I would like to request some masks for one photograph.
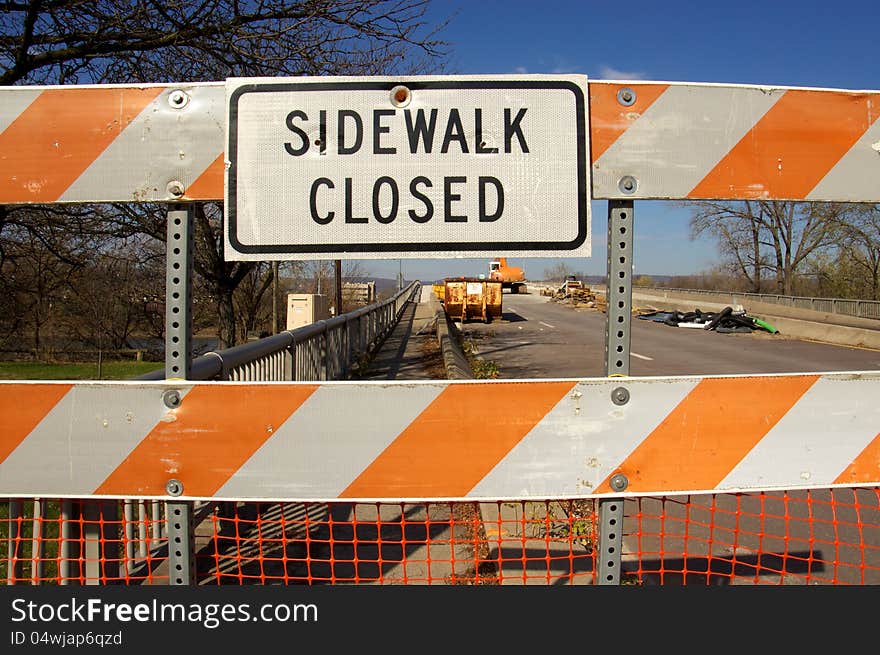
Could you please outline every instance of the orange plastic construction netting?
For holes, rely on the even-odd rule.
[[[193,510],[193,558],[196,584],[227,585],[272,584],[319,585],[361,584],[420,585],[595,585],[601,526],[598,500],[505,501],[486,502],[386,503],[195,503]],[[861,585],[880,584],[880,490],[871,488],[840,489],[741,494],[625,498],[620,585],[794,584]],[[6,584],[169,584],[165,503],[149,500],[5,499],[0,502],[0,579]]]

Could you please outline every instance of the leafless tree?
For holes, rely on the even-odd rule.
[[[4,17],[0,25],[0,86],[20,83],[69,84],[107,82],[147,82],[196,81],[236,75],[327,75],[395,73],[425,65],[444,54],[445,44],[436,37],[442,25],[427,21],[428,0],[138,0],[11,0],[0,4]]]
[[[880,300],[880,204],[862,204],[851,206],[850,219],[845,226],[841,249],[843,257],[850,261],[857,272],[861,274],[862,284],[866,291],[865,295],[874,300]]]
[[[545,281],[557,281],[561,282],[565,280],[567,276],[574,274],[574,271],[563,261],[559,261],[551,267],[544,270],[544,277]]]
[[[67,334],[88,348],[95,348],[100,351],[130,348],[129,340],[139,324],[142,314],[142,305],[139,298],[142,280],[137,262],[121,251],[120,253],[104,253],[94,259],[82,271],[73,287],[65,304],[64,326]]]
[[[819,258],[812,262],[810,272],[821,294],[841,297],[880,300],[880,205],[868,203],[848,205],[845,220],[841,222],[841,231],[836,250],[831,255]]]
[[[776,293],[787,295],[794,294],[796,275],[809,260],[824,249],[833,246],[839,235],[847,205],[836,203],[816,203],[760,200],[731,202],[715,201],[701,201],[687,205],[692,209],[691,234],[693,239],[708,232],[719,239],[719,251],[732,272],[748,279],[754,291],[761,292],[763,272],[768,270],[775,278]]]
[[[37,236],[32,232],[22,231],[15,240],[5,245],[2,266],[2,284],[5,309],[3,318],[8,336],[20,344],[24,341],[23,333],[29,333],[32,349],[37,357],[42,357],[51,348],[46,339],[46,331],[55,322],[66,297],[70,293],[77,273],[84,265],[85,259],[61,242]],[[12,349],[21,349],[19,345]]]
[[[266,326],[271,324],[271,292],[274,273],[270,262],[257,262],[244,277],[238,286],[233,297],[238,337],[238,341],[246,341],[250,333],[261,331]]]
[[[445,21],[429,19],[430,0],[165,0],[13,0],[0,4],[0,84],[150,83],[216,80],[234,76],[358,75],[442,72],[446,44],[438,38]],[[195,206],[195,272],[203,278],[216,304],[220,348],[236,343],[233,292],[255,266],[254,262],[224,262],[222,248],[223,207],[216,202]],[[142,233],[164,241],[164,209],[159,205],[118,206],[116,220],[109,222],[120,236]],[[0,215],[0,242],[3,238],[3,221]]]

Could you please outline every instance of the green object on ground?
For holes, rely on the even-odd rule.
[[[768,323],[757,318],[753,318],[755,324],[771,333],[775,334],[779,332],[777,329]]]

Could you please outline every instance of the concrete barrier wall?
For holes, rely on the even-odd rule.
[[[473,371],[468,360],[461,347],[460,336],[458,329],[445,312],[444,307],[437,297],[431,285],[423,285],[420,298],[420,304],[425,306],[428,311],[434,313],[434,323],[439,347],[443,358],[448,380],[474,379]]]
[[[457,328],[447,315],[445,311],[441,306],[437,313],[436,332],[439,345],[445,364],[448,379],[473,379],[474,375],[469,362],[461,347]]]

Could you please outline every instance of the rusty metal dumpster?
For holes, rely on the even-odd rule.
[[[454,320],[465,322],[471,320],[481,320],[486,323],[502,316],[502,283],[483,279],[461,277],[463,278],[448,278],[444,279],[445,290],[444,295],[444,305],[447,315]]]

